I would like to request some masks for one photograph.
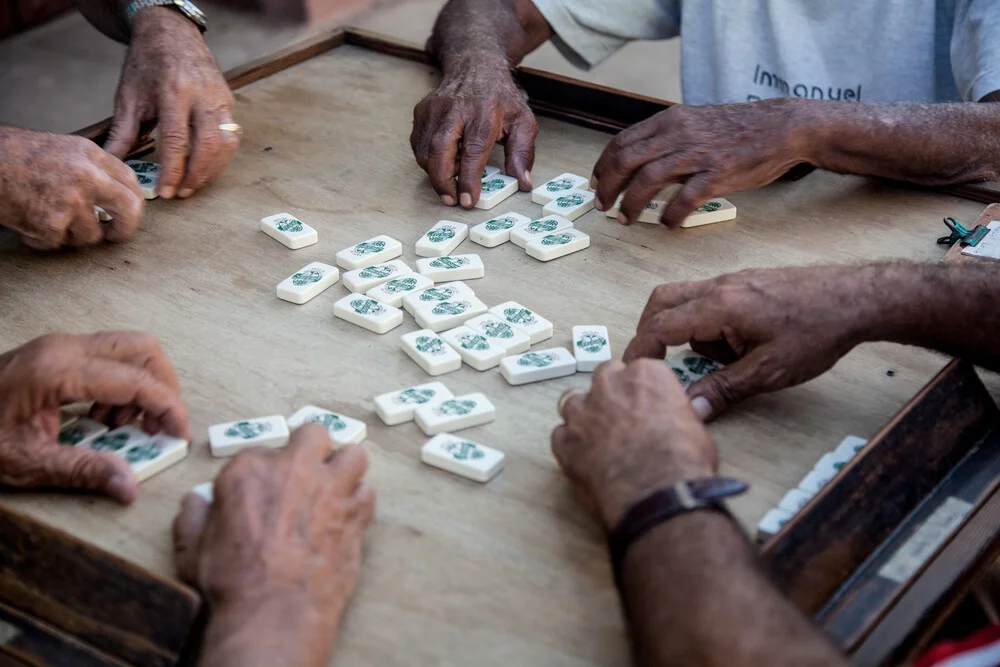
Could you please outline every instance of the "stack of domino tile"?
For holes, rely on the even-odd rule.
[[[828,483],[839,473],[840,469],[856,455],[868,443],[865,439],[854,436],[847,436],[833,451],[823,455],[809,473],[799,482],[798,487],[787,492],[778,505],[767,513],[758,524],[757,538],[761,543],[774,535]]]
[[[109,431],[108,427],[98,422],[84,418],[69,420],[60,430],[59,440],[62,444],[99,451],[109,452],[126,459],[139,483],[178,463],[188,455],[189,442],[163,433],[149,434],[134,425],[127,425]]]
[[[249,447],[283,448],[288,443],[291,431],[307,423],[318,423],[328,429],[334,450],[346,444],[361,443],[367,436],[367,426],[364,422],[339,413],[314,406],[306,405],[287,418],[280,415],[274,415],[244,419],[231,422],[213,425],[208,430],[210,450],[214,457],[230,457]]]

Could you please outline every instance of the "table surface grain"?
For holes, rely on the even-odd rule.
[[[132,243],[44,256],[22,248],[11,233],[0,234],[0,349],[9,349],[47,332],[137,328],[157,334],[177,370],[191,413],[194,441],[188,459],[142,485],[139,501],[127,509],[99,498],[68,494],[6,493],[3,501],[156,571],[171,574],[169,526],[183,492],[215,475],[225,462],[209,456],[205,431],[210,424],[318,405],[367,421],[371,481],[378,490],[378,516],[366,540],[365,570],[332,664],[345,665],[615,665],[627,663],[627,647],[601,534],[572,498],[549,450],[549,434],[557,424],[556,399],[565,388],[590,384],[586,374],[533,385],[509,387],[496,369],[481,373],[468,368],[440,377],[456,394],[483,391],[498,406],[495,422],[462,433],[506,452],[506,470],[486,486],[420,464],[418,451],[426,438],[413,423],[386,428],[372,412],[374,395],[431,380],[397,347],[400,335],[418,328],[413,320],[380,337],[332,316],[332,306],[347,290],[340,282],[304,306],[277,300],[275,284],[311,261],[334,263],[335,251],[383,232],[403,241],[405,261],[413,265],[415,240],[440,218],[474,224],[509,210],[537,217],[540,209],[522,192],[491,211],[445,209],[414,161],[408,144],[413,106],[437,81],[429,67],[347,45],[237,90],[236,117],[246,130],[240,153],[219,181],[188,201],[149,201],[142,227]],[[883,258],[937,261],[944,253],[936,244],[945,214],[971,222],[983,206],[958,198],[828,173],[814,173],[803,180],[730,196],[740,211],[736,221],[674,232],[652,225],[619,226],[595,210],[576,223],[593,237],[591,249],[548,263],[539,263],[511,244],[488,250],[467,241],[455,252],[479,252],[486,265],[486,278],[468,282],[488,305],[516,299],[555,323],[555,337],[540,346],[569,346],[573,324],[607,324],[617,357],[628,343],[648,294],[658,283],[706,278],[743,268],[854,262]],[[846,435],[872,436],[946,361],[939,355],[888,344],[862,345],[824,376],[801,387],[753,399],[712,425],[726,472],[751,480],[753,491],[732,503],[735,512],[749,527]],[[537,184],[565,170],[588,175],[609,136],[543,117],[533,173]],[[319,244],[292,252],[259,231],[258,219],[285,210],[319,230]],[[499,149],[490,162],[502,166]]]

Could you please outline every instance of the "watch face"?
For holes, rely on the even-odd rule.
[[[207,21],[206,15],[195,5],[187,0],[173,0],[176,7],[193,21],[204,27]]]

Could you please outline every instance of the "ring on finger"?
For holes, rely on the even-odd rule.
[[[237,123],[233,122],[225,122],[218,125],[220,131],[229,132],[233,133],[239,138],[241,138],[243,134],[243,130],[242,126]]]

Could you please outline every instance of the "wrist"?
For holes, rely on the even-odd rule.
[[[513,81],[509,62],[504,54],[482,49],[449,54],[441,57],[441,67],[443,74],[442,85],[450,82],[475,80],[482,81],[494,81],[498,79]]]
[[[823,117],[823,105],[819,105],[810,100],[787,98],[772,100],[779,107],[788,131],[788,153],[795,164],[805,162],[815,166],[821,166],[823,149],[828,139],[828,120]]]
[[[130,27],[131,31],[131,39],[133,43],[157,35],[162,36],[165,31],[172,34],[189,32],[201,38],[201,33],[197,25],[174,8],[170,6],[150,6],[138,10],[131,19]]]
[[[600,500],[599,507],[604,526],[607,531],[614,530],[628,511],[638,503],[659,489],[687,480],[715,476],[717,472],[714,465],[706,461],[680,461],[674,460],[659,464],[649,459],[639,462],[633,471],[619,473]]]

